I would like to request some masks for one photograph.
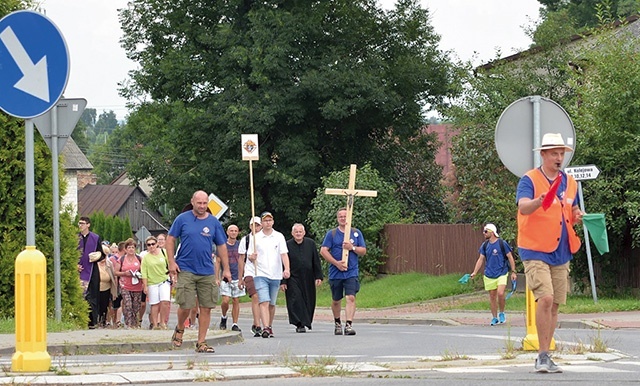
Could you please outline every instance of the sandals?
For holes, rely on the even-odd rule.
[[[207,344],[206,342],[200,342],[196,344],[196,346],[195,351],[198,353],[214,353],[215,351],[215,349]]]
[[[183,340],[182,338],[184,333],[184,329],[180,329],[176,326],[173,333],[172,338],[172,346],[175,348],[179,348],[182,346]],[[180,337],[176,336],[180,333]]]

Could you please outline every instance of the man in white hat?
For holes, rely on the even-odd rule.
[[[492,318],[489,324],[492,326],[506,322],[506,317],[504,313],[506,301],[506,295],[505,290],[509,273],[511,271],[511,280],[517,280],[517,274],[511,248],[506,241],[500,239],[497,231],[497,227],[493,224],[489,223],[483,228],[483,233],[485,240],[479,248],[479,255],[473,272],[469,275],[473,278],[480,270],[484,263],[485,267],[483,279],[485,290],[489,292],[490,302],[490,309],[492,314]]]
[[[565,304],[568,287],[569,262],[581,246],[581,242],[572,226],[582,221],[583,212],[578,207],[579,200],[576,180],[561,170],[566,151],[574,151],[571,147],[566,145],[560,133],[548,133],[543,136],[541,147],[532,150],[541,152],[542,165],[529,171],[520,179],[517,189],[516,199],[518,206],[518,250],[525,268],[527,286],[532,291],[537,303],[536,314],[536,325],[538,334],[539,352],[534,368],[539,372],[561,372],[560,368],[553,362],[548,353],[557,323],[559,304]],[[560,178],[554,199],[544,200],[556,178]]]

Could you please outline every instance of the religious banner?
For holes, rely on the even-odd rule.
[[[242,159],[243,161],[259,160],[258,134],[242,134],[241,137]]]

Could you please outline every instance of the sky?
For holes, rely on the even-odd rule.
[[[128,0],[41,0],[41,7],[62,33],[67,43],[71,63],[69,80],[64,94],[64,98],[85,98],[88,102],[87,108],[95,108],[98,114],[112,109],[120,121],[126,118],[126,100],[118,95],[118,84],[126,80],[128,71],[136,68],[136,63],[129,61],[119,43],[122,33],[119,26],[117,9],[125,7]],[[538,19],[540,3],[536,0],[422,0],[422,4],[430,10],[432,26],[441,37],[440,49],[454,52],[454,57],[463,60],[470,60],[476,56],[472,63],[478,65],[495,57],[496,49],[500,49],[504,57],[527,48],[531,44],[522,27],[530,25]],[[381,6],[387,9],[392,8],[396,0],[379,0]]]

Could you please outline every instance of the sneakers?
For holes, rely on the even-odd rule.
[[[544,353],[539,355],[535,362],[535,370],[540,373],[560,373],[562,372],[561,368],[556,365],[547,353]]]
[[[351,324],[347,324],[345,327],[344,331],[344,335],[356,335],[356,331],[353,329]]]
[[[262,335],[262,331],[260,326],[258,326],[252,325],[251,330],[254,335],[254,337],[260,337]]]
[[[300,326],[296,327],[296,333],[306,333],[306,328],[303,326]]]
[[[491,326],[495,326],[495,325],[499,324],[499,322],[498,318],[494,317],[494,319],[493,317],[490,323]]]
[[[343,333],[342,327],[340,322],[335,322],[334,335],[342,335]]]
[[[499,322],[500,324],[504,324],[506,321],[506,317],[504,313],[505,312],[500,312],[498,315]]]
[[[231,329],[232,331],[241,332],[241,330],[237,324],[233,324]]]
[[[271,327],[265,327],[262,331],[262,338],[272,338],[274,337],[273,332]]]
[[[221,320],[219,325],[219,329],[222,330],[226,330],[227,328],[227,318],[223,317],[221,317]]]

